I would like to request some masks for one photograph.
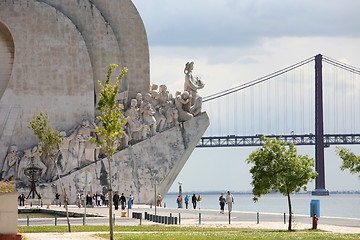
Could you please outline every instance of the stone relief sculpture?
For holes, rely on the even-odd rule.
[[[121,92],[117,100],[118,104],[123,104],[123,112],[125,116],[129,117],[124,128],[125,132],[123,138],[116,143],[119,150],[123,149],[129,146],[175,126],[180,122],[186,121],[201,113],[202,103],[202,97],[198,94],[198,90],[204,88],[204,83],[198,78],[192,76],[193,62],[187,62],[184,71],[185,75],[184,92],[177,91],[174,98],[165,85],[152,84],[149,88],[149,92],[145,93],[137,93],[136,98],[131,99],[128,108],[128,91]],[[41,180],[47,182],[53,180],[56,175],[56,165],[58,166],[61,175],[67,174],[97,160],[101,153],[99,148],[90,142],[90,137],[96,137],[95,127],[102,122],[93,122],[90,124],[89,120],[83,119],[81,123],[69,131],[60,131],[63,141],[58,147],[58,151],[51,156],[43,156],[37,145],[30,149],[19,151],[16,146],[11,146],[7,155],[0,173],[0,179],[6,180],[13,176],[18,180],[24,181],[28,180],[23,171],[32,164],[42,169]]]
[[[130,108],[126,110],[125,115],[130,118],[128,119],[127,123],[129,127],[129,132],[132,140],[137,141],[141,140],[146,138],[147,130],[145,126],[141,120],[140,117],[139,109],[137,107],[137,100],[135,99],[131,99]]]
[[[17,177],[17,173],[18,163],[20,159],[20,158],[17,146],[16,145],[12,145],[11,147],[10,145],[9,151],[6,157],[5,156],[5,161],[2,169],[0,173],[0,180],[6,181],[10,179],[12,177],[16,178]]]

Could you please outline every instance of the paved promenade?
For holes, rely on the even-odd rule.
[[[172,216],[178,218],[178,224],[173,226],[220,227],[232,227],[262,229],[287,229],[288,225],[288,215],[286,214],[284,224],[284,214],[280,214],[258,213],[254,212],[232,211],[229,224],[229,213],[221,214],[218,210],[198,209],[185,209],[163,208],[157,207],[156,210],[157,215],[164,216]],[[360,218],[348,218],[326,217],[322,216],[319,221],[318,228],[322,230],[339,233],[360,233]],[[147,205],[135,205],[133,209],[129,211],[130,218],[127,211],[126,217],[122,217],[121,210],[113,211],[115,215],[115,225],[123,226],[150,225],[163,225],[149,221],[144,219],[144,213],[155,214],[155,208]],[[30,240],[45,239],[49,240],[56,239],[94,239],[90,235],[95,233],[48,233],[44,234],[40,233],[32,233],[30,234],[25,234],[26,239]],[[87,208],[86,213],[97,215],[100,217],[86,217],[86,225],[108,225],[109,220],[107,207],[95,207],[93,208]],[[293,226],[294,229],[311,229],[311,217],[302,215],[294,215]],[[55,225],[55,219],[51,218],[34,218],[29,220],[29,226],[42,225]],[[83,225],[83,218],[70,218],[71,225]],[[73,212],[84,213],[84,208],[79,208],[71,204],[68,211]],[[142,213],[143,219],[141,220],[131,218],[133,212],[137,212]],[[66,218],[62,217],[57,217],[57,225],[66,225]],[[19,220],[19,226],[27,226],[27,218]],[[50,206],[51,210],[65,211],[64,207]]]

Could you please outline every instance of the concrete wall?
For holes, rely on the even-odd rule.
[[[5,235],[17,234],[18,232],[18,209],[17,205],[18,201],[17,197],[18,197],[17,193],[0,193],[0,235]],[[0,237],[1,240],[1,236]]]

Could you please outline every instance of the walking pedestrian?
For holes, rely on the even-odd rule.
[[[55,204],[60,206],[60,195],[61,194],[57,193],[55,195]]]
[[[128,199],[128,209],[132,209],[133,202],[134,198],[132,195],[131,193]]]
[[[220,197],[219,198],[220,209],[220,213],[224,214],[224,208],[226,201],[225,196],[224,198],[224,193],[221,193]]]
[[[186,209],[188,209],[189,199],[190,201],[190,196],[188,195],[186,195],[184,199],[186,207]]]
[[[199,194],[197,198],[198,208],[201,209],[201,204],[202,198],[200,194]]]
[[[26,198],[23,192],[20,196],[19,194],[18,200],[19,198],[19,204],[20,206],[24,206],[25,198]]]
[[[234,198],[233,196],[230,192],[229,190],[227,193],[226,199],[226,203],[228,207],[228,212],[231,213],[233,204],[236,202],[234,202]]]
[[[115,209],[116,210],[118,210],[119,201],[120,197],[119,198],[118,192],[115,192],[114,196],[113,197],[113,201]]]
[[[182,203],[181,205],[182,201],[181,197],[179,194],[176,200],[177,204],[178,204],[178,208],[182,208]]]
[[[197,202],[197,198],[195,194],[193,194],[192,199],[193,208],[196,209]]]
[[[124,194],[125,193],[122,193],[120,199],[121,205],[121,209],[124,210],[125,210],[126,206],[126,198]]]

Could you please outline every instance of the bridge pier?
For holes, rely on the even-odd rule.
[[[323,55],[319,54],[315,56],[315,162],[316,160],[315,166],[315,170],[319,173],[315,181],[315,189],[312,193],[312,195],[321,196],[326,196],[330,194],[325,188],[325,177],[324,154],[324,141],[323,118],[323,98],[322,75],[322,56]]]

